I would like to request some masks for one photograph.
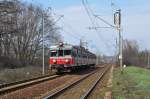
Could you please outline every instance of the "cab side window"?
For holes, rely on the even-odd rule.
[[[51,57],[57,57],[57,51],[56,50],[52,50],[49,52]]]

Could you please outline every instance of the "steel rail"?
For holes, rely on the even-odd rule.
[[[91,86],[88,90],[81,98],[82,99],[87,99],[88,97],[94,89],[99,82],[103,77],[109,69],[111,67],[109,66],[108,66],[99,77]]]
[[[23,83],[15,82],[18,83],[11,86],[11,84],[8,84],[7,87],[4,87],[0,89],[0,95],[2,95],[6,93],[14,91],[28,86],[40,83],[45,81],[54,79],[63,75],[50,75],[52,76],[40,77],[38,78],[40,79],[36,78],[38,79],[26,80],[25,82],[21,81]]]
[[[72,83],[66,86],[61,89],[59,89],[55,92],[49,95],[44,97],[43,99],[52,99],[60,94],[70,88],[76,85],[82,81],[90,76],[95,73],[99,71],[97,70],[87,75]]]
[[[25,80],[22,80],[10,83],[1,84],[0,86],[0,90],[1,89],[5,87],[13,86],[14,85],[23,83],[28,82],[34,80],[40,79],[46,77],[52,76],[56,74],[51,74],[53,75],[47,75],[33,78]]]

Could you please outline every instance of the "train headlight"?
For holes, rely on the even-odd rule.
[[[54,58],[53,63],[56,63],[56,60]]]
[[[63,45],[63,42],[60,42],[59,45],[59,47],[63,47],[64,43]]]
[[[67,59],[64,61],[67,63],[70,61]]]

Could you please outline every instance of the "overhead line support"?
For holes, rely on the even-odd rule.
[[[122,43],[123,39],[122,41],[121,30],[121,9],[120,9],[116,11],[114,15],[114,23],[116,26],[119,36],[119,58],[118,56],[119,60],[119,61],[121,72],[123,71],[123,59],[122,52],[123,44]]]

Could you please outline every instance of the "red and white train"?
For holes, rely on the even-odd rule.
[[[96,62],[96,55],[92,53],[83,47],[79,46],[75,46],[67,44],[59,43],[61,44],[55,45],[50,47],[50,57],[49,59],[50,67],[52,70],[56,70],[58,72],[69,71],[84,67],[86,67],[95,66]]]

